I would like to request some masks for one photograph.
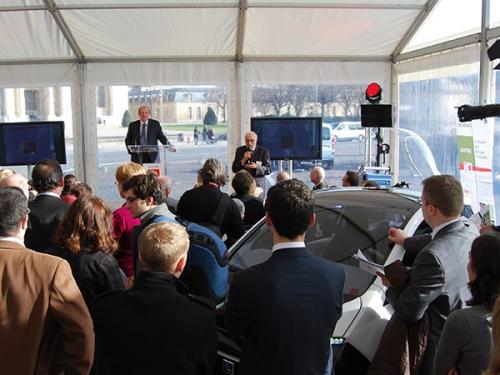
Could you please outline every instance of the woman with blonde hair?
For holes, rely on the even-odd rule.
[[[133,227],[140,225],[140,219],[132,217],[130,210],[126,206],[125,201],[120,208],[116,209],[113,213],[113,234],[119,245],[118,251],[114,254],[118,261],[120,267],[128,278],[131,279],[134,277],[134,260],[132,248]],[[146,173],[145,168],[140,164],[132,162],[122,164],[118,167],[115,173],[116,185],[120,195],[124,200],[123,184],[128,180],[137,175],[142,175]]]

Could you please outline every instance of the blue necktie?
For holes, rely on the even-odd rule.
[[[148,126],[144,123],[142,124],[141,125],[141,145],[145,145],[147,144],[146,131],[146,126]]]

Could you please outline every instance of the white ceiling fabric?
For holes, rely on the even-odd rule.
[[[234,54],[236,35],[237,9],[108,9],[106,10],[69,10],[61,12],[69,25],[77,42],[86,57],[108,57],[203,56],[230,56]]]
[[[285,9],[277,8],[250,8],[248,12],[244,55],[249,57],[262,55],[269,56],[305,56],[309,55],[320,56],[359,56],[390,55],[405,32],[411,25],[418,14],[417,10],[350,9],[331,9],[289,8]]]
[[[0,60],[29,60],[46,59],[69,58],[73,57],[72,53],[66,40],[49,13],[41,10],[39,11],[30,11],[0,12]]]
[[[178,61],[184,60],[217,61],[287,58],[292,62],[294,57],[323,57],[331,60],[384,59],[388,62],[396,48],[424,8],[429,0],[247,0],[246,7],[240,9],[240,0],[51,0],[48,4],[55,4],[52,10],[43,0],[1,0],[0,5],[0,63],[6,64],[14,60],[26,63],[39,60],[93,62],[134,59],[144,61],[159,59]]]

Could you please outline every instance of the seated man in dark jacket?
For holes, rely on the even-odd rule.
[[[188,294],[187,290],[178,279],[186,263],[189,240],[187,232],[180,224],[161,222],[148,226],[141,234],[139,240],[139,251],[145,270],[140,272],[133,287],[126,291],[110,293],[97,298],[95,305],[94,323],[97,345],[102,349],[103,361],[109,368],[111,374],[181,374],[185,375],[206,374],[213,374],[216,356],[215,309],[208,300]]]

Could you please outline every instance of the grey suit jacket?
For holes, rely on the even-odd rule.
[[[461,220],[450,224],[440,230],[432,240],[419,253],[415,259],[408,286],[399,292],[393,288],[389,288],[386,293],[387,297],[394,309],[401,319],[409,323],[419,321],[427,311],[430,321],[430,335],[428,349],[424,361],[424,367],[429,364],[432,368],[434,353],[446,318],[452,311],[463,307],[470,296],[467,286],[468,282],[467,270],[468,256],[472,242],[479,234],[474,226],[466,225]]]

